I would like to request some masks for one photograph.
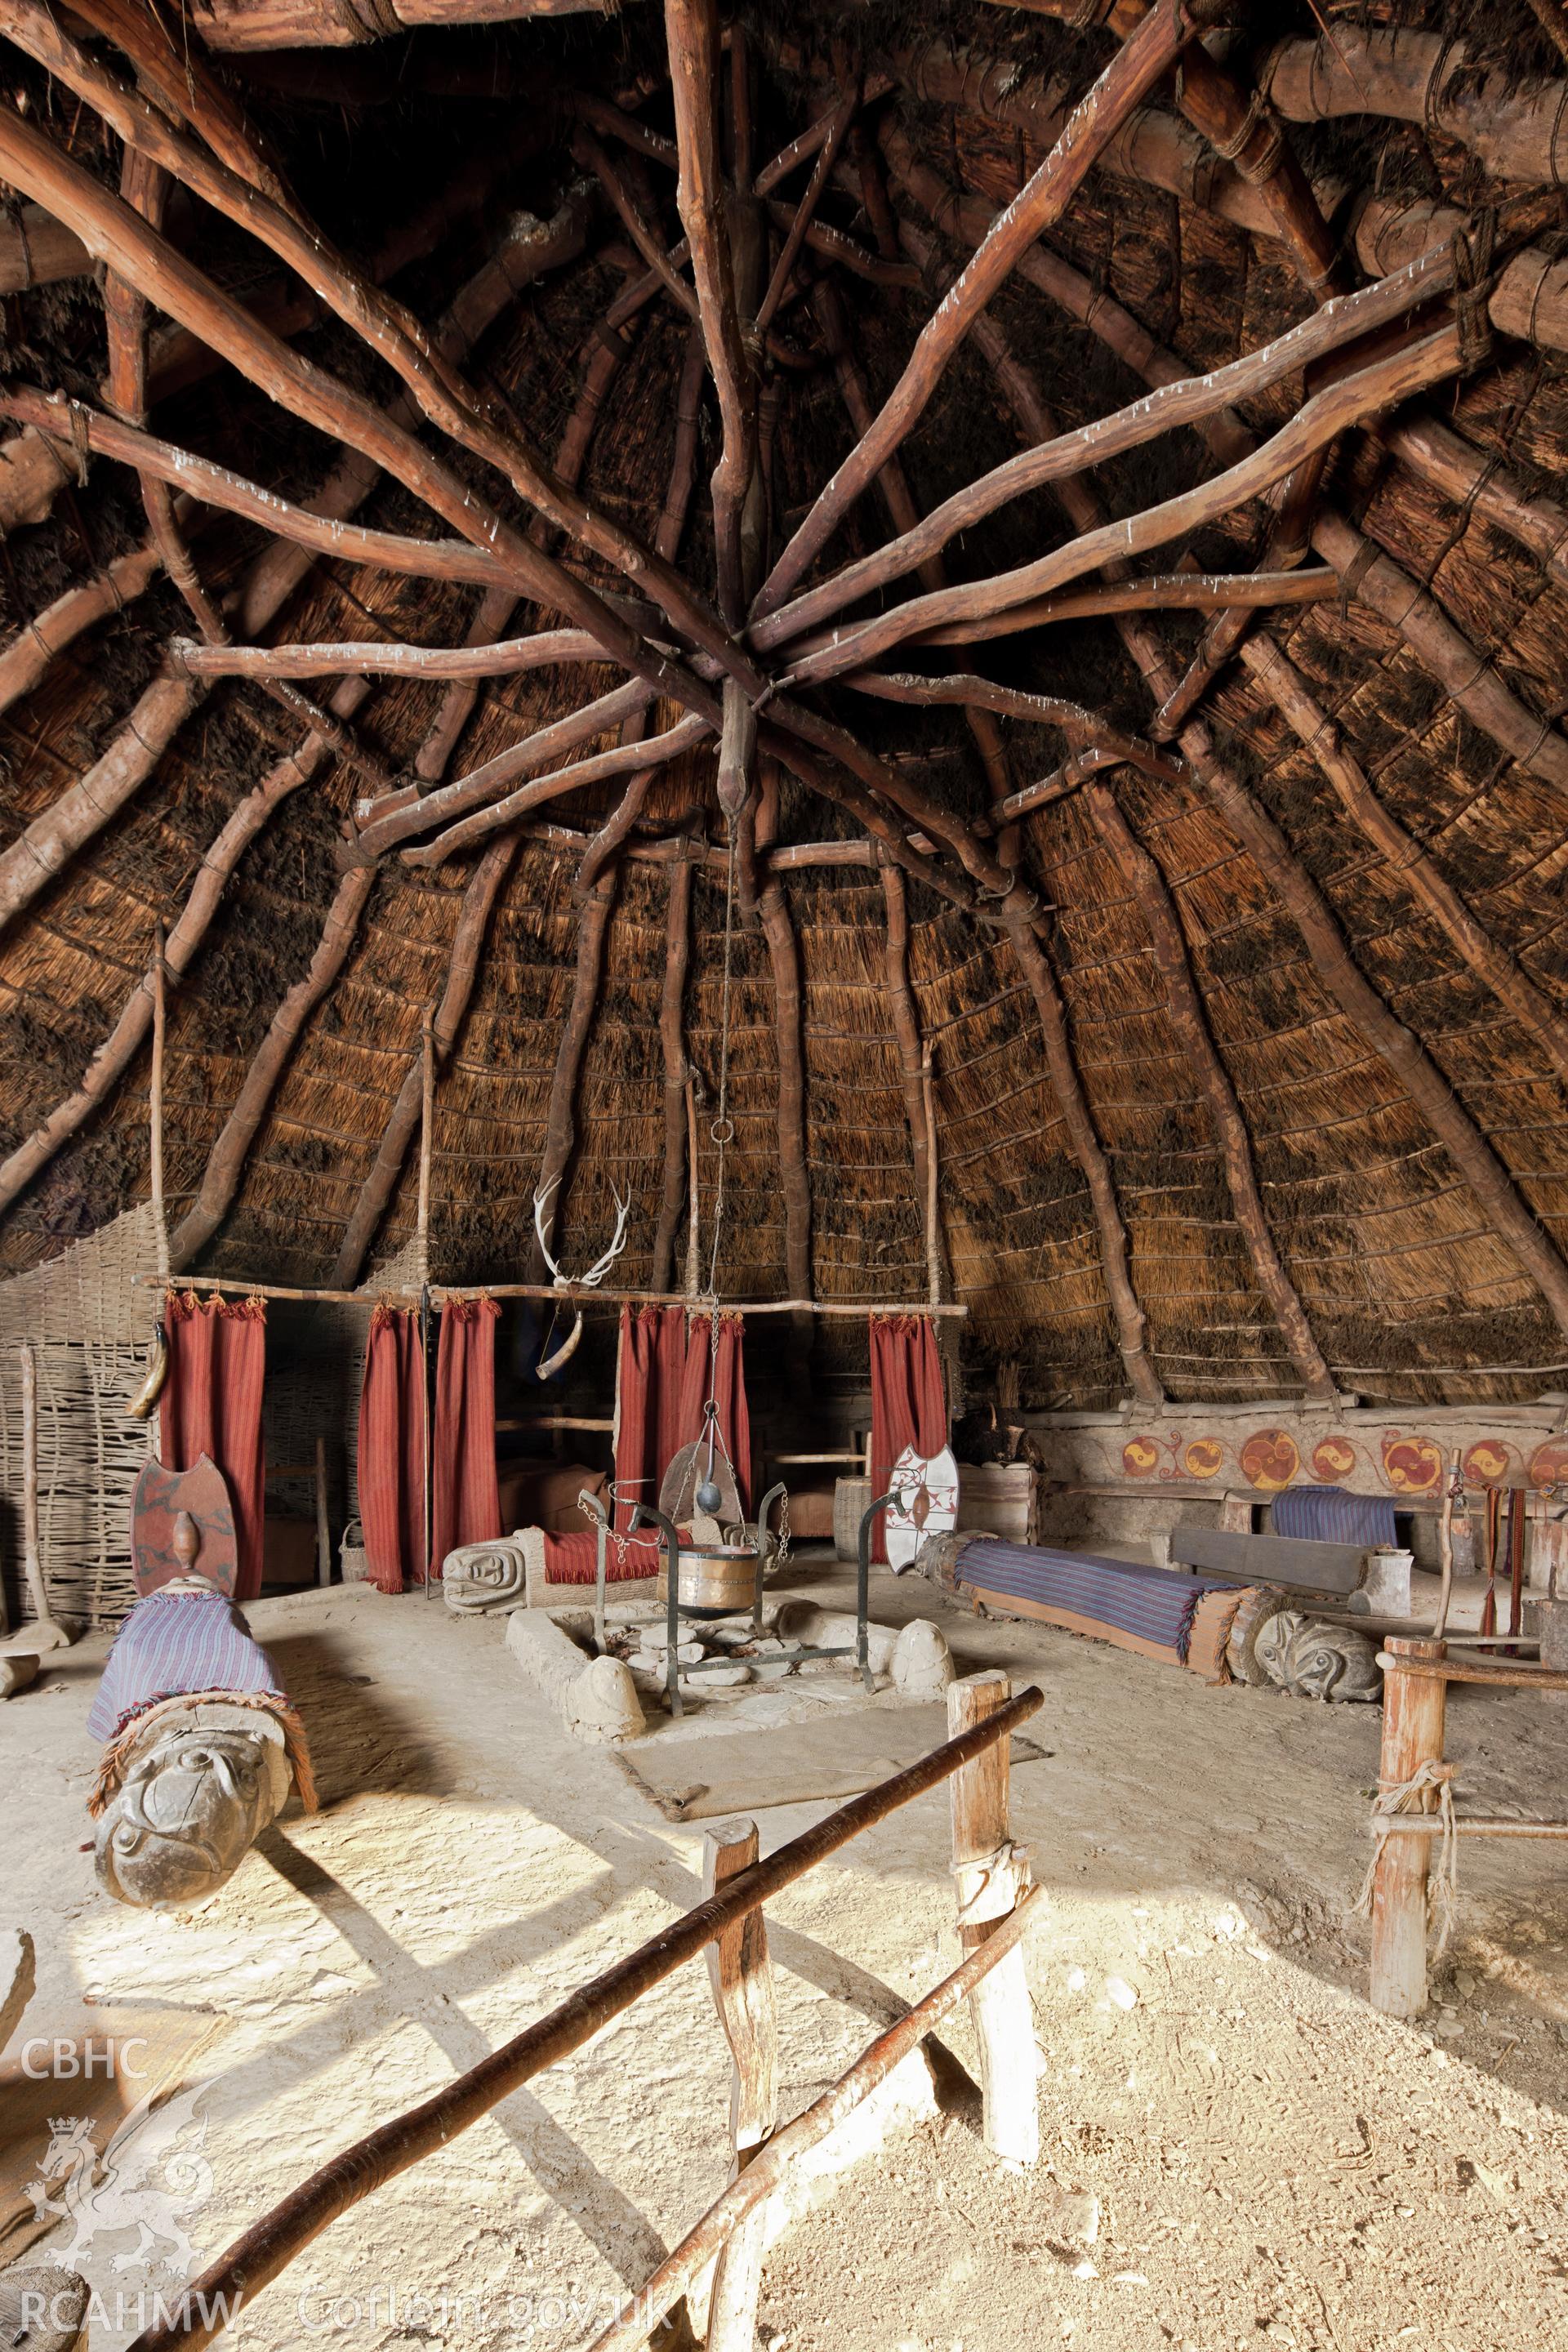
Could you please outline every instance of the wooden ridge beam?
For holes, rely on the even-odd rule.
[[[423,1043],[421,1039],[392,1108],[374,1159],[351,1212],[331,1279],[333,1288],[351,1289],[359,1282],[366,1256],[395,1191],[412,1139],[420,1120],[424,1094]],[[449,954],[444,991],[433,1020],[433,1045],[437,1070],[448,1060],[466,1016],[479,968],[485,934],[495,905],[517,853],[516,839],[503,838],[492,843],[478,864],[462,897]]]
[[[982,642],[1068,621],[1131,611],[1227,609],[1241,604],[1269,609],[1334,601],[1340,593],[1337,576],[1326,566],[1303,571],[1209,574],[1192,572],[1130,576],[1127,580],[1047,596],[973,622],[953,624],[926,633],[910,642],[919,646],[943,647]],[[814,649],[815,638],[802,644]]]
[[[606,16],[616,13],[614,0],[184,0],[188,19],[209,49],[228,53],[342,47],[371,42],[424,27],[471,26],[582,14]]]
[[[434,867],[552,799],[584,786],[637,770],[645,775],[693,749],[712,732],[706,720],[689,713],[659,736],[647,741],[636,737],[606,751],[535,779],[443,829],[426,844],[402,851],[403,862],[413,866]],[[409,814],[418,812],[420,803],[410,803]]]

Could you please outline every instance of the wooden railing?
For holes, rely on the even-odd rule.
[[[1540,1691],[1568,1691],[1568,1672],[1510,1659],[1451,1654],[1446,1640],[1390,1636],[1380,1653],[1384,1689],[1379,1790],[1372,1825],[1378,1843],[1370,1879],[1372,1921],[1371,2002],[1383,2012],[1404,2019],[1420,2014],[1427,2003],[1429,1916],[1434,1891],[1450,1902],[1456,1840],[1463,1837],[1568,1838],[1568,1822],[1461,1814],[1453,1810],[1452,1769],[1444,1759],[1447,1687],[1451,1683]],[[1434,1872],[1434,1842],[1439,1844],[1439,1862]]]
[[[705,1950],[732,2063],[731,2135],[735,2172],[728,2187],[599,2338],[593,2352],[633,2352],[711,2262],[708,2352],[751,2352],[763,2252],[761,2207],[801,2155],[824,2138],[966,1998],[979,2044],[985,2144],[1003,2158],[1031,2164],[1038,2154],[1037,2055],[1020,1939],[1036,1897],[1024,1855],[1009,1840],[1009,1738],[1044,1702],[1037,1686],[1014,1696],[1003,1673],[975,1675],[949,1690],[949,1741],[894,1777],[864,1792],[762,1860],[753,1822],[726,1823],[707,1836],[704,1900],[429,2099],[386,2122],[317,2170],[243,2234],[185,2291],[174,2314],[138,2336],[130,2352],[198,2352],[331,2224],[401,2172],[444,2147],[511,2093],[578,2049],[639,1998]],[[874,2042],[824,2097],[776,2132],[777,2027],[763,1906],[858,1834],[943,1781],[952,1781],[952,1864],[963,1963]]]

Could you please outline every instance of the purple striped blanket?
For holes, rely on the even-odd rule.
[[[287,1696],[266,1651],[252,1637],[237,1607],[218,1591],[156,1591],[137,1602],[114,1640],[88,1719],[89,1735],[100,1741],[112,1741],[134,1718],[164,1699],[200,1693],[256,1694],[287,1706]]]
[[[1236,1591],[1221,1580],[1174,1575],[1168,1570],[1112,1559],[980,1537],[965,1543],[955,1566],[957,1584],[1070,1614],[1158,1647],[1185,1664],[1194,1616],[1204,1597],[1211,1591]]]
[[[1278,1536],[1360,1546],[1366,1549],[1393,1548],[1397,1542],[1394,1501],[1390,1496],[1352,1493],[1336,1486],[1300,1486],[1289,1487],[1273,1497],[1271,1507],[1272,1531]]]

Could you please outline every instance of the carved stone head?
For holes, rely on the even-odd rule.
[[[99,1820],[93,1849],[100,1884],[117,1899],[143,1908],[184,1908],[209,1898],[225,1885],[278,1808],[273,1741],[264,1730],[170,1726],[134,1759],[117,1794]]]
[[[500,1610],[520,1603],[526,1596],[526,1560],[521,1542],[502,1537],[495,1541],[463,1546],[447,1554],[442,1568],[442,1594],[447,1608],[458,1612]]]
[[[1282,1610],[1268,1620],[1257,1634],[1254,1655],[1271,1683],[1290,1694],[1340,1703],[1379,1700],[1383,1682],[1376,1663],[1377,1644],[1360,1633],[1310,1617],[1300,1611]]]

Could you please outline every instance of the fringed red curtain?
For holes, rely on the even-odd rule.
[[[243,1602],[259,1595],[263,1575],[265,1490],[262,1397],[265,1371],[266,1305],[258,1297],[230,1300],[171,1290],[163,1309],[171,1361],[160,1407],[160,1460],[167,1469],[189,1470],[205,1453],[223,1474],[231,1497],[237,1538],[237,1599]]]
[[[743,1319],[740,1314],[723,1313],[719,1318],[716,1355],[713,1347],[712,1320],[709,1316],[692,1316],[680,1395],[678,1438],[670,1453],[703,1435],[710,1376],[721,1436],[733,1466],[742,1507],[751,1508],[751,1430],[744,1377]]]
[[[501,1532],[496,1456],[494,1344],[500,1308],[495,1299],[447,1300],[442,1307],[437,1366],[434,1426],[434,1482],[430,1575],[439,1578],[446,1555],[457,1546],[492,1539]]]
[[[941,1451],[948,1440],[947,1410],[934,1322],[929,1316],[872,1317],[869,1326],[872,1408],[872,1501],[887,1492],[891,1470],[908,1445],[927,1458]],[[874,1523],[871,1557],[885,1563],[887,1556],[881,1517]]]
[[[645,1532],[627,1538],[634,1501],[657,1504],[663,1474],[679,1448],[701,1434],[710,1376],[710,1329],[708,1317],[693,1316],[689,1330],[686,1308],[676,1307],[622,1308],[619,1342],[617,1419],[615,1449],[617,1539],[609,1548],[605,1580],[617,1581],[652,1574],[658,1563],[657,1539]],[[742,1500],[749,1503],[751,1434],[743,1373],[742,1318],[735,1314],[720,1318],[716,1386],[721,1434],[734,1463]],[[546,1575],[551,1581],[586,1583],[594,1580],[596,1538],[589,1528],[583,1535],[544,1536]]]
[[[396,1593],[420,1580],[425,1552],[424,1446],[426,1405],[418,1313],[381,1305],[374,1309],[368,1336],[358,1426],[357,1486],[370,1579],[383,1592]]]

